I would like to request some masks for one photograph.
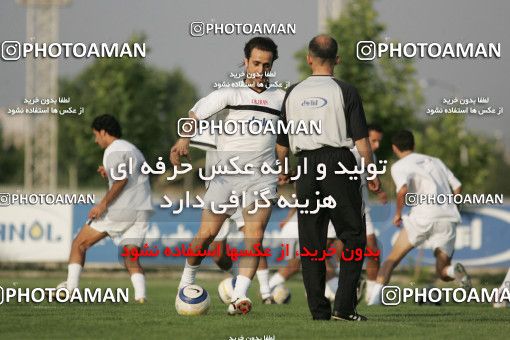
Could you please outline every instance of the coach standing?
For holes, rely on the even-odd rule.
[[[339,63],[337,42],[328,35],[319,35],[310,40],[307,61],[311,68],[313,74],[301,82],[293,85],[288,89],[282,107],[282,119],[289,123],[303,121],[307,124],[311,121],[321,122],[322,128],[321,134],[309,135],[300,134],[292,135],[279,135],[276,149],[280,163],[287,156],[289,147],[298,158],[298,164],[303,167],[303,161],[306,157],[308,164],[308,172],[297,180],[297,198],[299,202],[309,200],[308,210],[316,210],[317,200],[331,195],[337,201],[334,209],[322,208],[315,214],[298,213],[298,222],[300,246],[321,253],[326,247],[328,221],[332,221],[339,239],[343,241],[345,250],[364,249],[366,243],[364,211],[361,196],[359,175],[335,174],[335,170],[342,170],[337,163],[341,162],[349,171],[356,167],[356,159],[349,149],[355,144],[365,161],[365,165],[372,163],[372,153],[368,140],[368,131],[361,99],[355,87],[333,77],[334,67]],[[353,321],[366,321],[365,317],[356,313],[356,289],[362,268],[363,261],[341,261],[339,280],[339,288],[336,294],[333,313],[329,301],[324,297],[325,285],[325,262],[302,256],[302,271],[309,307],[314,320],[329,320],[329,318]],[[379,180],[375,178],[367,184],[371,191],[378,192],[380,188]],[[323,163],[326,167],[326,176],[321,180],[316,179],[322,175],[317,170],[317,165]]]

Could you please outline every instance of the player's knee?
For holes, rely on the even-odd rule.
[[[124,257],[124,263],[126,267],[135,266],[139,266],[139,260],[138,258],[131,255]]]
[[[86,241],[88,240],[79,239],[75,238],[72,243],[72,249],[73,249],[82,253],[87,251],[86,250],[90,247],[90,243]]]
[[[214,231],[209,228],[204,228],[206,229],[201,230],[198,235],[197,243],[201,245],[202,246],[210,245],[213,241],[216,236],[216,232],[215,234]]]

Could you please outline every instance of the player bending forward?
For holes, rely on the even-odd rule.
[[[121,138],[121,127],[117,120],[109,115],[102,115],[95,118],[92,124],[92,130],[95,136],[95,142],[104,150],[103,165],[97,169],[101,176],[108,179],[109,189],[101,202],[90,210],[87,221],[73,241],[70,252],[67,281],[60,284],[59,287],[66,287],[70,292],[79,287],[79,277],[85,262],[85,257],[87,249],[107,236],[111,237],[115,243],[128,248],[130,252],[133,247],[139,251],[144,239],[147,228],[147,224],[152,212],[151,192],[149,178],[140,172],[141,167],[145,160],[143,154],[131,143]],[[132,262],[131,257],[125,257],[124,261],[126,268],[130,274],[135,294],[135,302],[144,303],[146,298],[145,278],[143,270],[138,259]],[[133,174],[126,172],[122,173],[117,170],[122,163],[125,170],[128,164],[132,164]]]
[[[395,134],[392,139],[392,150],[399,159],[391,168],[391,175],[396,186],[397,196],[397,205],[393,223],[398,227],[403,226],[393,247],[391,252],[379,271],[378,277],[368,304],[373,305],[381,303],[381,292],[384,285],[388,284],[393,270],[409,251],[427,241],[432,245],[436,259],[436,271],[441,280],[446,281],[457,280],[461,286],[467,289],[471,289],[471,281],[462,264],[458,263],[452,266],[451,260],[454,250],[457,223],[460,222],[460,215],[455,204],[420,204],[412,207],[409,215],[402,215],[406,194],[429,195],[452,194],[452,188],[455,194],[461,193],[461,183],[445,165],[442,161],[437,158],[413,152],[414,148],[414,136],[410,131],[402,130]]]
[[[210,246],[211,250],[219,248],[222,252],[213,256],[213,260],[221,270],[231,273],[233,273],[233,259],[226,254],[227,240],[230,236],[238,231],[244,232],[244,221],[242,215],[242,209],[239,207],[233,215],[226,219]],[[205,171],[207,176],[211,175],[210,173],[213,166],[217,164],[220,160],[217,149],[216,134],[207,132],[201,135],[194,136],[190,141],[190,146],[206,151],[206,160]],[[269,285],[269,271],[266,257],[261,257],[259,263],[256,273],[259,283],[259,288],[261,297],[263,304],[276,304],[271,292]],[[193,112],[200,101],[190,110]],[[210,181],[206,181],[206,187],[207,189]],[[221,116],[220,113],[215,116]]]
[[[254,244],[262,244],[263,236],[271,211],[271,207],[261,207],[253,214],[248,213],[254,206],[256,201],[263,201],[260,193],[264,191],[265,199],[275,200],[278,175],[263,175],[259,170],[264,162],[273,165],[276,161],[275,153],[276,135],[270,134],[241,134],[241,129],[235,134],[222,134],[217,136],[217,148],[220,159],[217,165],[230,167],[229,160],[238,156],[237,164],[242,170],[247,163],[253,165],[254,175],[216,175],[210,182],[204,198],[204,208],[202,212],[201,225],[191,244],[194,249],[207,249],[218,233],[225,220],[235,212],[236,208],[230,208],[223,213],[213,213],[213,205],[218,207],[229,202],[234,192],[241,197],[242,192],[246,192],[246,200],[243,208],[245,248],[254,249]],[[190,118],[197,120],[206,119],[224,109],[228,110],[225,120],[240,121],[260,120],[262,125],[270,121],[276,126],[284,96],[284,91],[268,86],[267,72],[271,70],[273,62],[277,59],[277,46],[270,38],[256,37],[247,42],[244,49],[244,59],[245,73],[251,76],[244,80],[246,87],[222,88],[209,94],[196,105],[195,111],[190,112]],[[231,303],[228,308],[228,314],[246,314],[252,309],[252,302],[246,295],[259,263],[260,256],[241,258],[239,265],[239,275],[237,276]],[[196,273],[203,258],[199,256],[192,256],[187,258],[179,286],[180,288],[194,283]],[[172,147],[170,157],[173,165],[180,165],[180,156],[188,156],[189,138],[182,138]]]

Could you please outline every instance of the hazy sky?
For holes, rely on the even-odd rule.
[[[151,51],[146,61],[165,69],[180,67],[203,95],[211,91],[213,82],[224,80],[227,73],[240,70],[237,65],[242,61],[242,46],[251,36],[211,35],[199,38],[189,36],[189,24],[194,21],[233,23],[296,23],[297,35],[275,35],[274,40],[279,45],[280,57],[275,66],[278,79],[298,81],[297,63],[292,54],[306,44],[317,32],[317,2],[313,0],[300,1],[292,0],[264,0],[252,1],[230,0],[195,0],[179,1],[157,0],[151,1],[123,0],[108,1],[100,0],[75,0],[60,12],[60,42],[123,42],[134,32],[146,32]],[[503,136],[506,147],[510,151],[510,134],[506,133],[510,127],[510,86],[507,78],[510,73],[510,58],[508,53],[510,25],[506,17],[510,11],[510,2],[505,0],[493,1],[439,1],[381,0],[376,2],[380,21],[386,24],[388,37],[404,42],[501,42],[502,58],[489,60],[415,59],[420,79],[432,79],[437,85],[425,89],[427,105],[439,105],[443,97],[455,95],[464,97],[489,96],[491,106],[504,107],[505,111],[500,117],[468,117],[467,127],[491,135]],[[24,97],[25,63],[0,61],[0,108],[18,104]],[[0,4],[0,41],[11,40],[25,41],[25,9],[13,0],[2,0]],[[88,61],[75,59],[60,60],[59,67],[61,76],[72,76],[79,72]],[[425,107],[418,115],[425,117]]]

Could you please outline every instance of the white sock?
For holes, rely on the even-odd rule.
[[[264,269],[262,270],[257,270],[256,274],[258,279],[260,288],[260,292],[262,299],[265,299],[271,296],[270,292],[269,279],[269,271],[268,269]]]
[[[385,286],[381,284],[376,282],[373,286],[371,295],[368,303],[366,304],[369,305],[377,305],[381,304],[381,296],[382,288]]]
[[[368,304],[370,300],[370,297],[372,293],[373,288],[376,283],[376,281],[374,280],[367,280],[366,283],[367,281],[365,296],[365,302]]]
[[[135,294],[135,300],[138,300],[146,297],[145,277],[143,274],[139,273],[135,273],[131,275],[131,279],[133,286]]]
[[[338,288],[338,279],[337,275],[326,282],[326,284],[331,290],[335,295]]]
[[[271,291],[277,286],[285,282],[286,281],[284,277],[278,272],[274,274],[269,281],[269,286]]]
[[[509,269],[500,287],[500,295],[504,288],[510,289],[510,269]]]
[[[446,273],[450,278],[455,279],[455,276],[454,265],[449,265],[451,266],[446,267]]]
[[[246,297],[248,289],[251,283],[251,279],[247,277],[242,275],[238,275],[236,278],[236,283],[234,289],[234,291],[231,298],[231,301],[235,301],[237,299],[241,297]]]
[[[68,266],[67,289],[71,292],[75,291],[73,290],[79,287],[79,280],[82,268],[83,267],[79,264],[75,263],[72,263],[68,265]]]
[[[331,301],[334,301],[337,288],[338,288],[338,279],[339,278],[335,277],[326,282],[325,287],[325,292],[324,294],[327,299]],[[337,282],[332,282],[335,281]]]
[[[188,264],[187,260],[186,259],[185,264],[185,265],[178,288],[179,289],[180,289],[185,286],[190,285],[195,283],[195,277],[199,267],[199,265],[193,266]]]

